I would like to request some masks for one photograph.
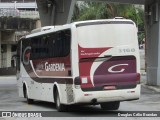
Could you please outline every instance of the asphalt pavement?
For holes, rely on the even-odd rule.
[[[118,111],[103,111],[101,110],[99,105],[93,106],[71,106],[71,111],[66,113],[61,113],[57,112],[56,108],[54,103],[44,102],[40,101],[36,101],[34,104],[28,105],[25,99],[18,96],[17,82],[15,76],[4,77],[0,77],[0,111],[47,111],[45,112],[52,111],[55,115],[56,117],[48,118],[44,118],[42,119],[45,120],[50,120],[54,118],[56,120],[65,120],[70,117],[71,120],[81,120],[85,119],[90,120],[98,120],[96,119],[102,120],[106,120],[106,118],[112,120],[118,119],[119,120],[123,120],[123,118],[126,120],[130,119],[133,120],[137,120],[139,117],[126,118],[126,117],[113,117],[110,116],[115,116],[120,113],[126,114],[130,111],[141,111],[150,111],[154,112],[156,111],[160,111],[160,93],[143,85],[146,77],[143,75],[141,78],[142,83],[141,92],[141,96],[139,100],[121,102],[121,105]],[[21,120],[22,118],[4,118],[0,118],[0,120]],[[42,118],[33,118],[33,120],[41,120]],[[152,120],[158,120],[155,116]],[[145,120],[150,120],[147,116]],[[30,118],[24,118],[22,119],[27,120]],[[142,116],[140,119],[143,120]],[[107,117],[111,117],[111,118],[109,118]]]

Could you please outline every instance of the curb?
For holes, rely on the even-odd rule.
[[[144,84],[140,84],[144,87],[147,88],[156,92],[160,93],[160,85],[159,87],[157,86],[150,86],[143,83]]]
[[[5,78],[3,79],[8,78],[16,78],[16,76],[15,75],[11,75],[9,76],[0,76],[0,78]]]
[[[141,75],[145,76],[147,74],[145,70],[141,70],[140,73]]]

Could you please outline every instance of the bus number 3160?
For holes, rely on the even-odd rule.
[[[135,49],[133,48],[129,49],[131,48],[126,48],[128,49],[119,49],[119,52],[122,53],[126,53],[135,52]]]

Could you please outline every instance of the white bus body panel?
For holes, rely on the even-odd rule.
[[[76,92],[75,99],[75,103],[92,103],[93,98],[94,99],[97,99],[97,103],[108,102],[115,101],[119,101],[134,100],[139,99],[140,95],[140,85],[137,85],[137,87],[133,89],[121,90],[104,91],[100,91],[88,92],[83,92],[79,89],[75,89],[75,94]]]
[[[75,26],[82,23],[87,23],[87,22],[78,22],[70,25],[63,26],[61,29],[60,27],[48,31],[44,31],[40,33],[34,33],[33,35],[29,35],[25,38],[28,38],[41,35],[42,34],[46,34],[63,29],[71,29],[71,66],[72,76],[69,78],[73,79],[73,84],[60,84],[56,82],[52,83],[40,83],[35,81],[29,76],[24,67],[21,63],[21,68],[20,79],[18,79],[19,95],[20,97],[24,97],[23,94],[23,85],[25,84],[27,88],[29,98],[39,100],[45,101],[54,102],[54,98],[53,89],[56,84],[60,97],[61,103],[66,104],[90,103],[93,99],[97,99],[98,103],[104,102],[117,101],[122,101],[136,99],[140,98],[140,84],[137,84],[135,88],[112,90],[90,91],[86,91],[82,89],[83,85],[77,85],[78,89],[74,83],[76,77],[81,77],[80,62],[80,57],[84,58],[78,54],[80,50],[79,46],[83,48],[96,48],[111,47],[97,56],[99,57],[104,57],[105,55],[120,56],[135,56],[136,60],[136,72],[140,74],[140,68],[139,53],[137,35],[137,30],[134,23],[126,25],[120,24],[113,24],[115,25],[110,24],[104,25],[106,24],[98,25],[99,24],[93,25],[88,25],[80,27]],[[96,70],[103,62],[93,62],[91,67],[90,74],[92,86],[95,87],[94,80],[94,75]],[[117,20],[111,19],[113,20],[98,20],[88,21],[89,24],[93,22],[114,21],[133,22],[129,20]],[[37,78],[64,78],[61,76],[37,76]],[[68,100],[70,99],[68,94],[71,94],[72,100]],[[67,91],[72,91],[71,93],[66,93],[67,89],[70,89]],[[126,28],[126,33],[122,35],[120,34],[125,31]],[[121,42],[116,42],[119,40]],[[96,35],[99,34],[99,37]],[[97,26],[99,26],[98,28],[97,30]]]

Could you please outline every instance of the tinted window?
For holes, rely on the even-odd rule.
[[[64,31],[60,31],[53,33],[47,34],[40,36],[32,38],[31,39],[31,43],[32,47],[31,52],[31,59],[40,59],[44,58],[59,57],[63,57],[67,56],[70,52],[70,47],[71,35],[71,31],[69,30],[62,30]]]

